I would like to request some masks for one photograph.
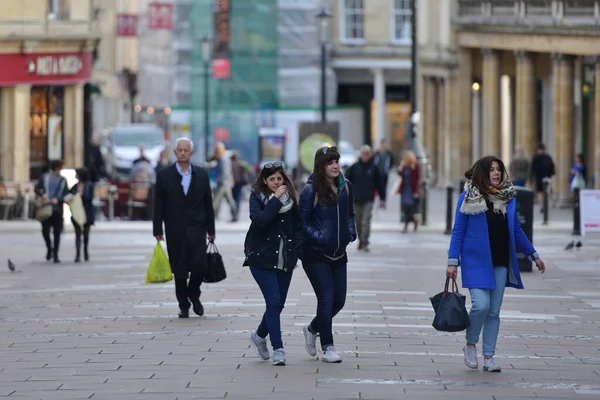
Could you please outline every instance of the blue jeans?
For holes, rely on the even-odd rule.
[[[273,349],[283,348],[283,343],[281,333],[280,315],[284,307],[288,291],[292,277],[292,272],[286,272],[276,269],[266,269],[250,266],[250,270],[262,293],[266,304],[266,310],[256,332],[260,338],[265,338],[269,335]]]
[[[469,314],[470,320],[470,326],[466,331],[466,339],[468,343],[474,344],[478,343],[480,334],[483,327],[483,356],[493,356],[495,352],[500,323],[500,310],[502,303],[508,275],[508,269],[504,267],[494,267],[496,285],[496,289],[470,289],[470,293],[472,304],[471,310]]]
[[[332,329],[332,320],[344,306],[346,298],[347,284],[347,264],[333,261],[329,263],[303,264],[303,267],[309,279],[317,297],[317,312],[316,316],[309,325],[309,330],[313,333],[318,333],[320,337],[321,346],[324,351],[330,346],[334,345]]]
[[[242,192],[244,185],[240,183],[236,182],[233,187],[232,190],[232,194],[236,208],[239,214],[241,200]]]

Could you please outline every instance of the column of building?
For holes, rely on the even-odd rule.
[[[553,89],[554,97],[553,108],[554,160],[556,168],[556,172],[554,184],[559,198],[560,205],[566,205],[570,203],[569,188],[569,174],[572,166],[574,145],[573,132],[573,61],[572,57],[562,54],[553,54]]]
[[[83,120],[84,109],[83,90],[83,84],[77,84],[65,87],[64,100],[65,117],[63,122],[64,156],[65,166],[68,168],[77,168],[83,166],[83,131],[84,127]]]
[[[516,61],[516,94],[515,127],[515,142],[516,146],[522,146],[527,157],[531,157],[534,154],[537,143],[537,134],[536,103],[535,94],[536,82],[533,59],[531,53],[523,51],[518,51],[515,53]]]
[[[380,141],[385,138],[386,116],[386,105],[385,82],[384,69],[378,68],[373,70],[374,78],[375,115],[375,130],[372,142],[373,146],[375,147],[379,146]]]
[[[482,91],[483,104],[482,115],[483,113],[482,124],[482,147],[484,155],[499,155],[501,147],[500,142],[500,95],[499,88],[500,82],[499,67],[499,57],[497,51],[490,49],[483,49],[483,56]]]
[[[448,113],[446,115],[451,137],[449,145],[451,164],[451,172],[450,179],[457,181],[463,178],[463,174],[472,165],[471,154],[472,114],[472,97],[471,90],[473,78],[472,73],[472,57],[470,49],[463,48],[459,50],[458,59],[458,71],[451,78],[448,83],[446,96],[447,100]]]
[[[8,120],[3,123],[3,129],[4,133],[3,137],[11,146],[7,149],[12,153],[3,166],[3,170],[7,176],[2,177],[7,181],[18,182],[28,182],[30,175],[30,118],[29,114],[31,98],[31,85],[18,85],[13,87],[2,89],[8,93],[3,94],[3,110]]]
[[[434,172],[436,169],[437,161],[435,158],[436,153],[437,133],[438,129],[437,125],[436,104],[438,100],[436,96],[436,83],[433,77],[425,77],[422,81],[423,87],[423,102],[421,123],[424,147],[429,157],[431,167]]]

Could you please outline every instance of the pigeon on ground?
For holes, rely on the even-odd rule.
[[[577,249],[581,248],[582,246],[582,242],[580,241],[578,241],[575,246]]]
[[[565,250],[571,250],[574,246],[575,244],[573,240],[572,242],[571,242],[568,244],[567,245],[565,248]]]
[[[20,271],[19,267],[15,264],[9,259],[8,260],[8,266],[9,270],[13,272]]]

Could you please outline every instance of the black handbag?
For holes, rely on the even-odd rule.
[[[436,330],[446,332],[458,332],[467,329],[470,325],[470,321],[468,313],[466,309],[466,296],[458,292],[458,287],[455,279],[452,279],[452,291],[448,292],[450,279],[449,277],[446,280],[444,291],[437,294],[429,299],[434,309],[435,315],[432,325]]]
[[[207,249],[206,264],[206,272],[203,277],[203,282],[208,283],[216,283],[224,280],[227,276],[222,256],[220,254],[216,245],[211,241],[208,245]]]

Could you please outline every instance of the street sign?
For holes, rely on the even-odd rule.
[[[596,233],[600,232],[600,190],[582,190],[580,194],[580,215],[581,231],[582,235],[589,233]]]

